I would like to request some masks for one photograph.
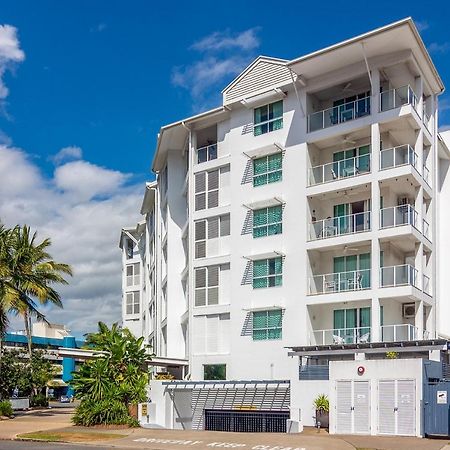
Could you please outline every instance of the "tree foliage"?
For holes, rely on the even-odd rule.
[[[145,401],[147,394],[148,376],[146,360],[149,356],[143,342],[143,338],[135,338],[128,329],[123,329],[117,324],[113,324],[111,328],[99,321],[97,333],[87,334],[86,344],[90,349],[105,352],[101,355],[86,362],[74,376],[71,384],[75,391],[76,397],[82,400],[73,419],[75,424],[88,426],[99,424],[113,424],[134,423],[128,411],[128,406]],[[111,414],[107,414],[99,405],[110,410]]]

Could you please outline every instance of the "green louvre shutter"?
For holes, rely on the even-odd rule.
[[[267,260],[257,260],[253,262],[253,288],[260,288],[267,287],[267,283],[268,267]]]
[[[282,205],[278,206],[260,209],[253,211],[253,238],[277,234],[280,234],[282,231]]]
[[[275,276],[269,278],[268,283],[269,286],[278,286],[282,284],[282,259],[283,258],[279,257],[278,258],[274,258],[268,261],[269,263],[269,275],[272,275],[272,271]]]
[[[267,231],[268,235],[282,234],[282,205],[271,207],[267,209],[268,221],[268,229]]]
[[[268,172],[269,170],[268,179],[268,183],[279,181],[282,179],[282,153],[275,153],[277,154],[269,155],[268,158]]]
[[[270,183],[282,180],[282,152],[259,158],[253,160],[253,186],[259,186]]]
[[[281,339],[282,335],[282,310],[272,310],[268,312],[268,339]]]
[[[267,332],[268,320],[267,311],[256,311],[252,313],[253,317],[253,340],[263,340],[267,339]]]
[[[267,232],[268,214],[267,207],[262,209],[253,211],[253,238],[267,236]]]
[[[268,168],[267,161],[267,157],[263,157],[263,158],[254,159],[253,162],[253,186],[258,186],[262,185],[267,184],[267,172]]]

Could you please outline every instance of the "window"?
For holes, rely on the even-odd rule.
[[[281,205],[277,206],[264,208],[253,211],[253,238],[278,234],[282,234],[282,206]]]
[[[282,285],[282,257],[275,257],[277,258],[265,259],[253,261],[253,288],[262,288],[269,287],[278,286]]]
[[[282,180],[282,152],[277,153],[253,160],[253,187],[264,185]]]
[[[140,310],[140,298],[139,291],[133,291],[135,292],[130,292],[126,294],[126,314],[139,314]]]
[[[199,164],[208,161],[212,160],[217,159],[217,144],[210,144],[212,145],[205,146],[197,150],[197,163]]]
[[[281,129],[283,126],[283,102],[281,99],[280,101],[259,107],[254,109],[254,136],[258,136],[272,131]]]
[[[140,284],[140,266],[139,262],[134,264],[128,265],[126,267],[126,287],[138,285]]]
[[[215,266],[203,267],[195,269],[195,306],[217,305],[219,302],[219,278],[220,266],[216,264]]]
[[[268,311],[256,311],[252,313],[253,329],[252,335],[254,340],[273,340],[282,338],[282,310],[270,310]]]
[[[131,240],[133,239],[127,239],[126,242],[126,253],[127,259],[129,259],[133,258],[134,244],[135,243]]]
[[[219,203],[219,169],[207,172],[200,172],[195,175],[195,211],[217,207]]]
[[[214,239],[220,237],[228,236],[230,233],[230,214],[219,216],[201,220],[195,222],[195,258],[202,258],[207,256],[207,239]]]
[[[204,365],[204,380],[226,380],[226,365],[224,364],[215,364],[211,365]]]

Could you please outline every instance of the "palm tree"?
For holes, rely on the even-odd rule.
[[[31,358],[31,317],[35,316],[39,319],[45,319],[41,313],[36,309],[34,298],[42,305],[52,304],[58,307],[63,308],[59,293],[51,286],[55,284],[68,284],[63,275],[72,275],[72,270],[69,265],[55,262],[47,251],[52,242],[48,237],[38,244],[36,232],[31,235],[29,226],[24,226],[11,229],[11,250],[8,259],[8,286],[3,295],[11,310],[23,316],[28,343],[28,353]]]

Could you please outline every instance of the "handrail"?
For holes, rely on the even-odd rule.
[[[308,115],[308,132],[310,132],[325,128],[369,115],[370,113],[370,101],[371,97],[369,96],[312,113]]]
[[[380,210],[380,229],[388,228],[405,225],[411,225],[416,227],[418,219],[418,212],[409,204],[387,207]]]
[[[419,335],[418,328],[410,324],[396,324],[392,325],[384,325],[380,326],[380,340],[383,342],[410,341],[417,340]]]
[[[417,166],[418,156],[414,149],[408,144],[397,146],[386,149],[380,150],[380,170],[406,165],[411,165],[417,169],[416,164]]]
[[[410,104],[416,109],[418,102],[418,98],[413,90],[410,85],[406,85],[398,88],[395,88],[384,91],[379,94],[380,103],[379,107],[381,112],[397,108],[406,104]]]
[[[380,287],[391,287],[402,286],[407,285],[416,286],[418,270],[410,264],[402,264],[404,265],[386,266],[380,268]]]
[[[310,240],[324,239],[331,237],[367,231],[371,229],[371,211],[364,211],[364,212],[352,214],[330,218],[314,221],[310,223]]]
[[[337,292],[341,292],[361,290],[370,288],[371,281],[370,276],[371,272],[369,269],[358,270],[316,275],[309,278],[309,295]]]
[[[311,338],[310,341],[311,345],[327,345],[334,344],[338,345],[345,344],[365,343],[370,342],[371,330],[371,326],[367,327],[362,327],[342,328],[318,330],[314,330],[312,331],[314,343]]]
[[[363,174],[370,173],[371,169],[371,157],[370,152],[366,154],[320,165],[309,168],[309,186],[325,183],[331,181],[335,181],[343,178],[352,177]]]

